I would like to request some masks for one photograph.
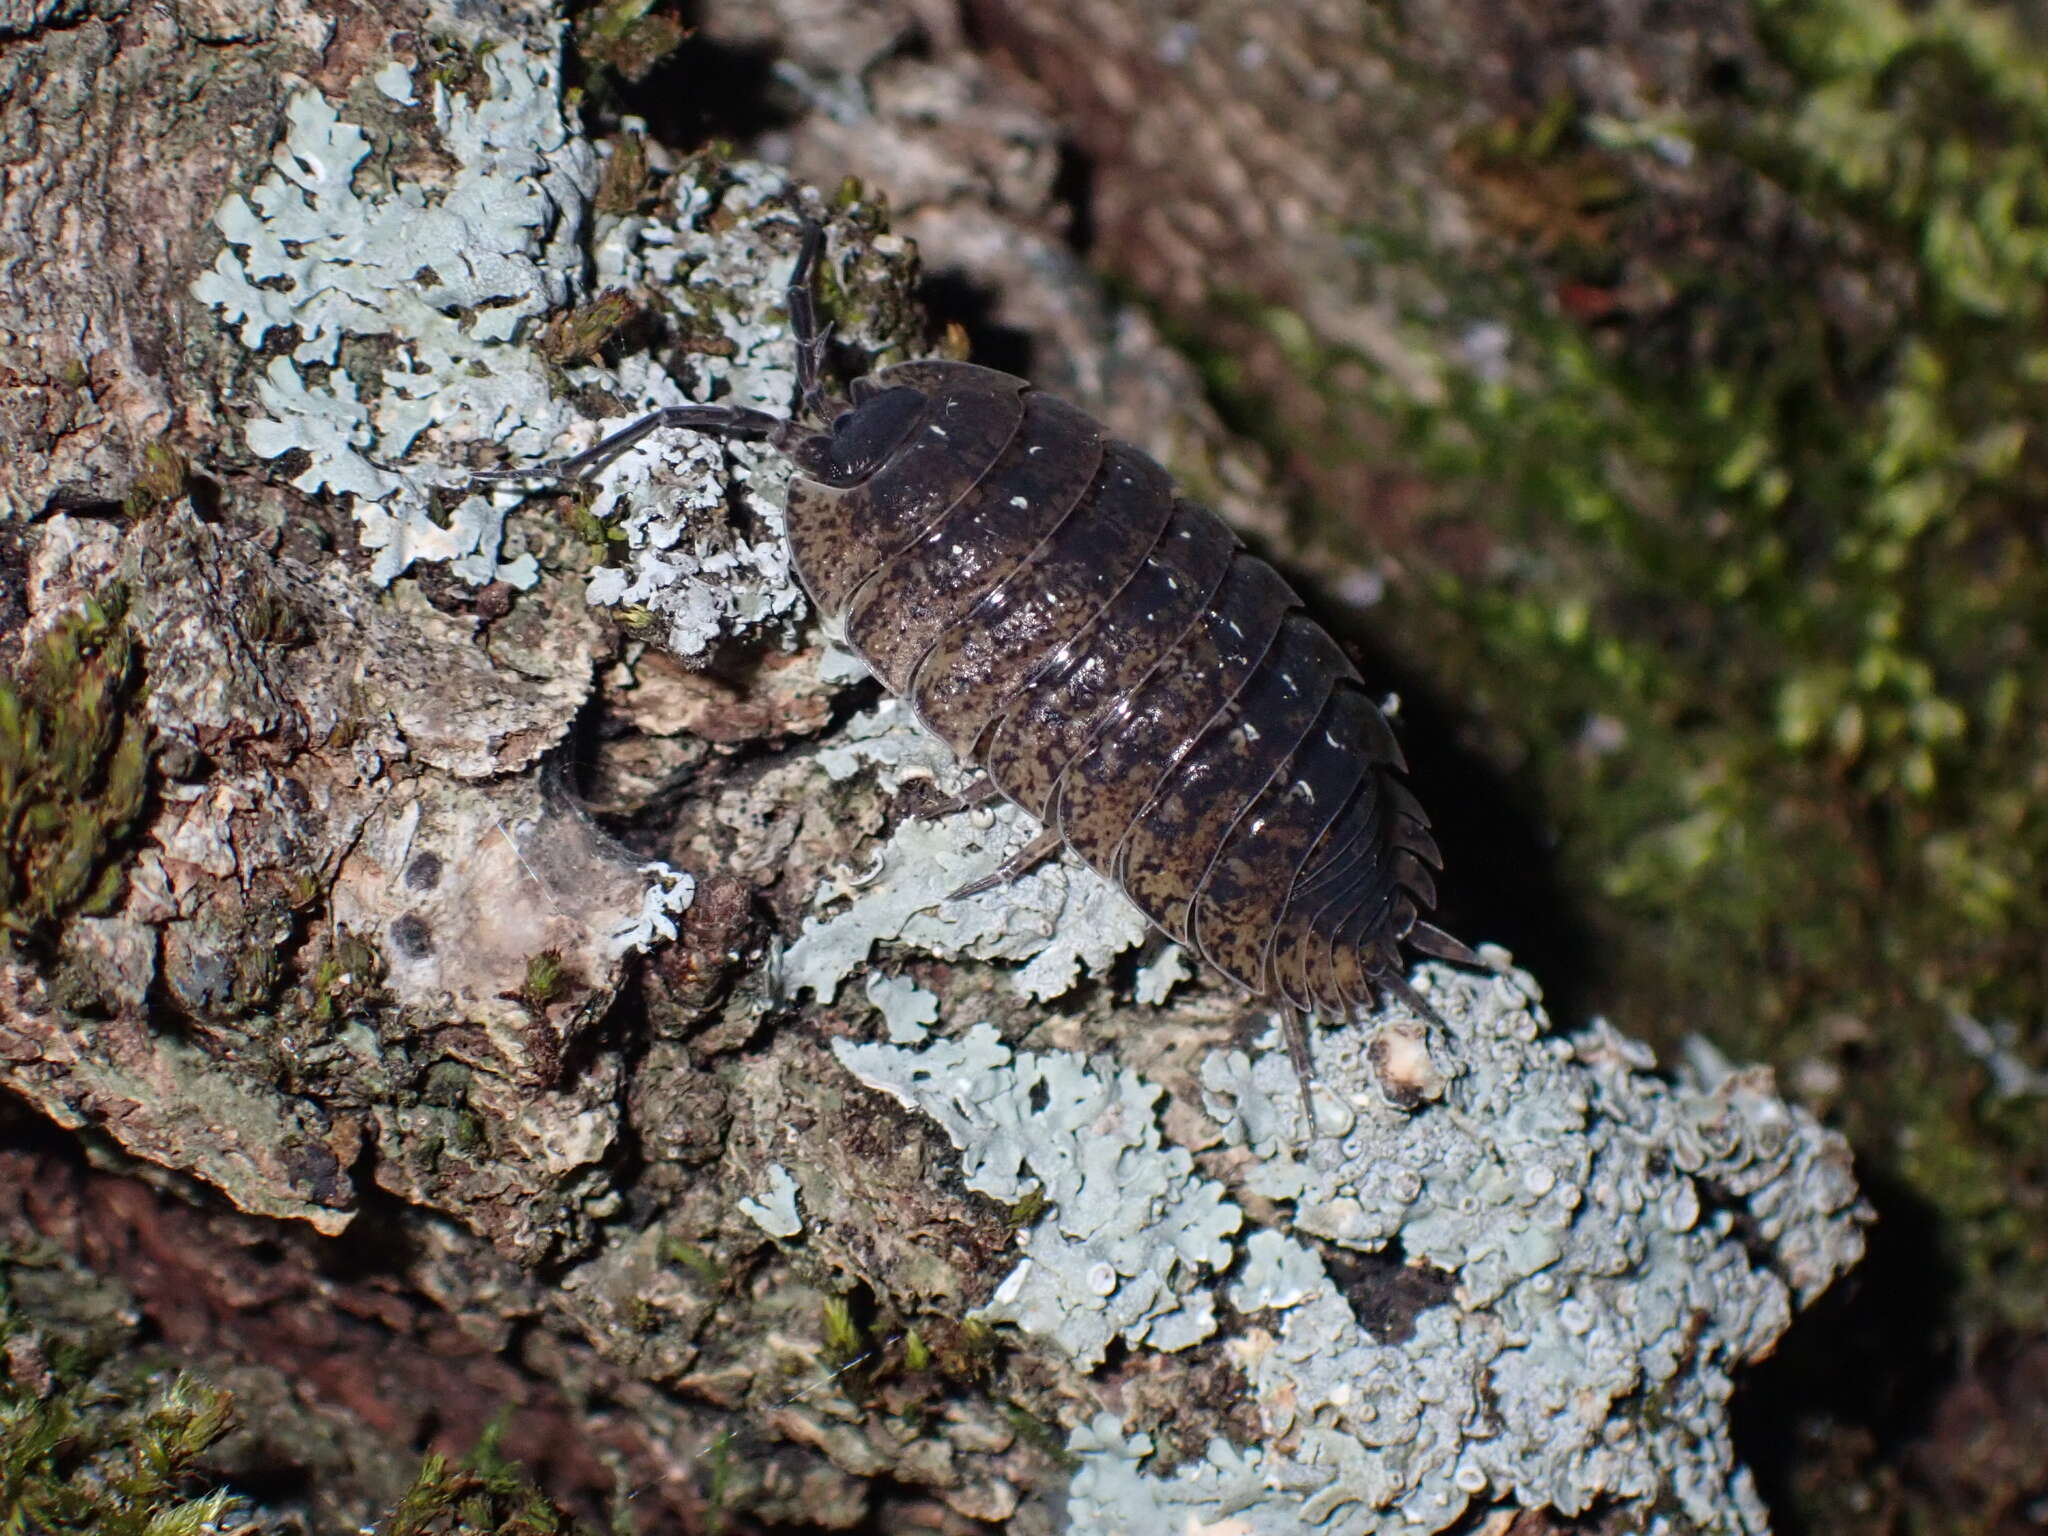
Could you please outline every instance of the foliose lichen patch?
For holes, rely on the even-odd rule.
[[[837,1042],[834,1050],[855,1077],[933,1118],[963,1153],[963,1180],[969,1188],[1011,1205],[1035,1194],[1054,1207],[1024,1238],[1024,1256],[977,1315],[1050,1339],[1083,1368],[1099,1364],[1113,1339],[1176,1351],[1209,1336],[1215,1330],[1214,1299],[1201,1277],[1227,1269],[1242,1216],[1215,1182],[1194,1176],[1189,1152],[1163,1144],[1153,1113],[1162,1091],[1128,1070],[1106,1078],[1072,1054],[1013,1052],[983,1023],[960,1039],[936,1041],[921,1051]]]
[[[505,462],[545,464],[659,407],[718,398],[782,413],[792,404],[796,374],[783,293],[800,233],[796,197],[784,173],[754,162],[669,164],[664,194],[627,213],[594,211],[593,197],[615,143],[597,150],[564,123],[555,54],[506,46],[479,55],[483,96],[475,102],[434,80],[425,109],[453,170],[433,185],[391,168],[388,189],[371,186],[383,142],[314,90],[294,98],[271,171],[246,195],[230,195],[214,217],[227,245],[193,290],[253,352],[295,335],[290,351],[271,357],[253,384],[261,411],[246,424],[247,447],[262,459],[304,456],[293,485],[350,497],[376,581],[386,584],[418,562],[443,562],[461,580],[532,586],[539,573],[505,518],[521,493],[509,487],[434,500],[471,482],[451,450],[475,442],[499,443]],[[723,635],[754,634],[789,645],[807,608],[789,560],[780,519],[788,465],[773,449],[666,431],[637,445],[594,477],[584,515],[610,553],[586,587],[591,603],[630,610],[679,657],[703,657]],[[539,322],[594,293],[622,316],[642,302],[657,306],[688,357],[679,377],[643,347],[580,346],[573,361],[551,356]],[[827,251],[827,284],[844,298],[900,283],[912,259],[906,242],[874,232],[849,249]],[[903,316],[879,305],[841,313],[841,334],[882,352],[903,342]],[[383,96],[402,103],[401,70],[388,64],[373,77]],[[616,414],[590,414],[590,399],[615,401]]]
[[[1019,808],[1003,803],[930,821],[911,819],[897,825],[870,868],[823,886],[799,936],[783,957],[782,983],[789,992],[807,988],[828,999],[843,978],[864,967],[876,943],[896,942],[942,958],[1024,962],[1013,977],[1020,993],[1042,1001],[1064,994],[1085,970],[1100,976],[1118,954],[1145,939],[1150,924],[1121,892],[1067,855],[1050,861],[998,888],[955,901],[949,893],[989,873],[1038,832],[1038,824]],[[920,778],[954,791],[963,782],[948,748],[917,726],[907,706],[891,698],[852,720],[818,755],[831,778],[843,781],[871,767],[888,793]]]
[[[372,575],[385,584],[420,560],[446,563],[462,580],[531,586],[538,574],[531,556],[503,557],[504,512],[474,492],[437,520],[432,488],[462,485],[466,472],[454,465],[400,467],[429,426],[447,443],[495,439],[516,453],[539,453],[574,421],[570,407],[557,400],[537,354],[513,341],[524,323],[566,303],[574,292],[596,160],[588,142],[571,132],[560,111],[557,54],[514,44],[479,54],[484,93],[475,100],[434,80],[429,105],[435,141],[455,167],[438,186],[400,174],[381,189],[363,171],[374,141],[317,91],[303,91],[287,105],[288,129],[267,175],[245,196],[229,195],[213,218],[227,244],[193,290],[255,353],[288,331],[297,342],[271,358],[255,386],[262,411],[246,423],[247,447],[260,458],[305,455],[294,486],[351,496],[364,545],[377,552]],[[376,80],[388,98],[397,87],[388,65]]]
[[[767,1165],[767,1186],[759,1198],[742,1198],[736,1202],[738,1209],[770,1236],[784,1239],[796,1237],[804,1228],[798,1202],[799,1185],[790,1171],[778,1162]]]
[[[1526,972],[1479,978],[1431,965],[1416,974],[1446,1023],[1441,1032],[1391,1010],[1367,1027],[1322,1033],[1316,1048],[1324,1135],[1302,1138],[1295,1080],[1283,1051],[1218,1053],[1202,1070],[1209,1111],[1222,1124],[1237,1190],[1193,1175],[1186,1151],[1163,1145],[1151,1117],[1158,1093],[1127,1072],[1105,1082],[1074,1056],[1012,1054],[984,1025],[916,1052],[882,1044],[837,1047],[854,1076],[932,1117],[961,1151],[968,1186],[1010,1201],[1037,1187],[1050,1205],[985,1315],[1013,1322],[1090,1369],[1110,1337],[1170,1350],[1216,1332],[1219,1285],[1235,1317],[1223,1340],[1256,1401],[1262,1437],[1249,1447],[1217,1436],[1202,1455],[1162,1474],[1153,1436],[1104,1412],[1072,1427],[1071,1529],[1105,1533],[1203,1529],[1257,1536],[1359,1536],[1449,1529],[1475,1501],[1581,1514],[1600,1502],[1641,1506],[1653,1530],[1761,1533],[1766,1514],[1730,1443],[1725,1413],[1735,1368],[1766,1355],[1792,1315],[1861,1255],[1863,1221],[1845,1142],[1776,1097],[1767,1071],[1735,1071],[1703,1049],[1664,1076],[1646,1051],[1601,1022],[1571,1037],[1552,1035]],[[1430,1280],[1419,1309],[1385,1305],[1389,1282],[1332,1275],[1347,1250]],[[1237,1192],[1288,1211],[1291,1229],[1241,1229]]]

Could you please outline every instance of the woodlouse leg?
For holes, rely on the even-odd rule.
[[[1008,883],[1057,853],[1062,846],[1062,839],[1057,829],[1046,829],[988,875],[968,883],[948,895],[947,900],[959,900]]]
[[[525,467],[482,470],[472,477],[477,480],[508,480],[541,479],[573,482],[596,472],[649,434],[665,428],[683,429],[716,436],[765,436],[773,439],[791,425],[783,419],[751,408],[725,404],[695,404],[660,408],[605,438],[591,448],[566,460]]]
[[[1313,1138],[1318,1130],[1312,1097],[1313,1067],[1309,1049],[1305,1016],[1296,1009],[1284,1007],[1280,1010],[1280,1029],[1297,1077],[1303,1111],[1306,1137]]]
[[[1445,1022],[1433,1007],[1396,971],[1389,970],[1373,977],[1376,984],[1396,997],[1413,1012],[1423,1019],[1439,1028],[1446,1028]]]
[[[961,791],[917,812],[914,819],[927,822],[940,820],[964,810],[971,810],[991,804],[1002,798],[1002,792],[991,777],[983,775]]]

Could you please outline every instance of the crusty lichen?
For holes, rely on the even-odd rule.
[[[1479,1498],[1579,1515],[1600,1502],[1671,1511],[1695,1531],[1761,1532],[1766,1516],[1730,1445],[1725,1413],[1733,1369],[1766,1355],[1792,1315],[1861,1254],[1863,1220],[1844,1143],[1774,1095],[1768,1072],[1733,1072],[1704,1048],[1666,1080],[1645,1051],[1601,1023],[1571,1038],[1550,1035],[1530,977],[1508,969],[1488,979],[1428,966],[1416,978],[1444,1019],[1442,1031],[1396,1012],[1317,1040],[1321,1136],[1304,1138],[1292,1070],[1282,1051],[1216,1053],[1202,1068],[1209,1108],[1233,1148],[1231,1188],[1193,1175],[1187,1152],[1163,1145],[1151,1118],[1157,1093],[1128,1072],[1106,1082],[1075,1056],[1012,1053],[984,1025],[922,1049],[840,1044],[837,1053],[856,1077],[930,1116],[961,1150],[967,1186],[1010,1202],[1036,1184],[1050,1203],[984,1317],[1014,1322],[1086,1370],[1114,1335],[1152,1349],[1179,1349],[1214,1332],[1217,1277],[1227,1271],[1233,1319],[1224,1341],[1258,1406],[1258,1444],[1220,1440],[1169,1475],[1148,1471],[1156,1440],[1104,1413],[1076,1422],[1068,1447],[1080,1460],[1068,1506],[1075,1531],[1238,1530],[1246,1536],[1359,1536],[1448,1529]],[[1332,1276],[1344,1250],[1401,1259],[1436,1288],[1405,1323]],[[1244,1200],[1291,1211],[1290,1231],[1263,1226],[1238,1239]]]

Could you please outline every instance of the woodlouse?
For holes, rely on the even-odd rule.
[[[827,398],[811,283],[824,232],[807,221],[787,296],[799,353],[799,409],[790,420],[736,405],[691,405],[658,410],[561,465],[502,473],[579,478],[662,427],[767,439],[794,458],[786,525],[796,571],[820,614],[980,779],[945,809],[1006,795],[1041,822],[1042,834],[964,895],[1009,880],[1064,846],[1123,889],[1159,928],[1282,1013],[1311,1126],[1303,1011],[1342,1016],[1388,990],[1428,1013],[1405,981],[1400,945],[1470,965],[1467,948],[1426,921],[1440,859],[1423,809],[1398,776],[1406,767],[1392,731],[1350,662],[1272,567],[1249,552],[1213,512],[1180,496],[1165,469],[1072,406],[1008,374],[962,362],[896,364],[852,383],[848,403]]]

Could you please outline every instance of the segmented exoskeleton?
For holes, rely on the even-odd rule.
[[[1251,554],[1213,513],[1181,496],[1161,466],[1070,405],[995,369],[942,360],[898,364],[852,383],[850,403],[827,398],[811,285],[823,230],[807,223],[787,296],[799,353],[799,408],[791,420],[732,405],[663,408],[561,465],[511,475],[583,476],[660,427],[767,439],[794,457],[786,524],[796,572],[822,616],[937,736],[984,775],[955,805],[1006,796],[1043,823],[1042,834],[964,895],[1008,880],[1064,846],[1124,890],[1158,927],[1268,1003],[1281,1007],[1308,1114],[1309,1063],[1299,1010],[1341,1017],[1388,989],[1427,1013],[1406,983],[1400,945],[1470,964],[1467,948],[1422,919],[1435,900],[1431,868],[1441,863],[1424,811],[1398,776],[1406,768],[1392,732],[1349,661],[1273,568]]]

